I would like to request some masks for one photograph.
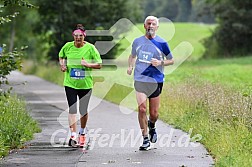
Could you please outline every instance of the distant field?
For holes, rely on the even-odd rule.
[[[214,30],[215,25],[202,24],[190,23],[160,23],[159,28],[157,32],[158,35],[165,39],[168,43],[171,50],[172,50],[182,42],[186,41],[188,42],[193,46],[194,50],[192,54],[189,58],[188,60],[197,60],[201,57],[205,50],[203,44],[202,45],[203,40],[211,35],[213,30]],[[126,47],[130,45],[129,41],[125,40],[121,40],[121,51],[124,51]],[[137,24],[137,28],[144,34],[144,31],[143,24]],[[140,34],[135,34],[134,31],[129,33],[130,36],[131,34],[132,43],[134,38],[139,37],[134,35],[139,35]]]
[[[231,87],[237,89],[244,89],[248,87],[252,86],[251,78],[252,74],[252,55],[247,57],[236,58],[230,59],[225,59],[205,60],[201,60],[194,62],[186,62],[178,68],[171,74],[167,76],[167,81],[173,83],[175,83],[183,81],[188,78],[193,76],[197,76],[203,80],[208,81],[212,83],[216,83],[221,84],[226,87]]]
[[[194,51],[190,57],[189,56],[189,60],[196,60],[200,58],[204,52],[205,50],[203,44],[202,45],[203,39],[204,39],[208,37],[212,34],[212,30],[214,29],[215,25],[200,24],[190,23],[184,24],[186,23],[175,23],[175,33],[173,38],[169,41],[168,40],[171,50],[172,50],[180,43],[184,41],[191,43],[194,49]],[[163,29],[161,23],[158,33],[163,34],[170,30],[168,29]]]

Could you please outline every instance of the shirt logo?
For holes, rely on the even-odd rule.
[[[153,58],[153,53],[145,51],[140,50],[138,57],[139,61],[145,63],[151,63],[151,59]]]

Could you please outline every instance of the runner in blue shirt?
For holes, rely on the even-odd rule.
[[[129,66],[127,70],[127,74],[131,75],[134,68],[134,86],[136,91],[136,95],[138,106],[138,118],[143,137],[143,142],[142,146],[140,146],[139,150],[148,150],[150,147],[150,142],[155,143],[157,140],[157,135],[155,127],[155,123],[158,118],[158,111],[160,103],[160,96],[164,80],[164,66],[173,65],[174,61],[168,45],[166,41],[160,37],[155,34],[159,26],[159,21],[156,17],[152,16],[148,16],[145,20],[144,25],[146,32],[144,36],[137,38],[133,41],[131,54],[129,57],[128,62]],[[149,118],[148,120],[146,110],[147,103],[147,99],[149,99]]]

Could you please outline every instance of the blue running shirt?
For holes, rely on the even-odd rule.
[[[168,45],[166,41],[157,35],[156,37],[151,39],[148,39],[144,36],[140,36],[142,37],[137,38],[133,41],[131,54],[133,57],[137,57],[135,66],[134,75],[134,80],[137,81],[143,82],[160,83],[164,82],[164,73],[163,75],[164,68],[163,66],[159,66],[155,67],[151,65],[150,60],[151,62],[151,58],[155,58],[159,60],[164,60],[164,56],[167,59],[171,59],[173,58]]]

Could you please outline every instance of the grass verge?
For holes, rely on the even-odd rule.
[[[160,118],[166,122],[173,125],[178,128],[188,132],[193,129],[192,135],[199,135],[203,138],[199,142],[203,143],[214,158],[216,163],[215,166],[245,166],[249,167],[252,162],[251,153],[252,155],[252,127],[251,123],[252,113],[252,89],[246,93],[242,92],[237,92],[232,89],[224,87],[218,84],[214,84],[195,78],[193,78],[186,82],[176,85],[166,85],[164,91],[168,93],[162,94],[160,113]]]
[[[0,157],[3,157],[7,155],[10,150],[22,147],[24,143],[32,139],[33,138],[33,134],[37,132],[40,132],[40,128],[38,126],[37,122],[32,119],[29,114],[26,110],[26,106],[25,102],[19,99],[15,96],[6,97],[0,96],[0,125],[1,123],[0,130]]]

